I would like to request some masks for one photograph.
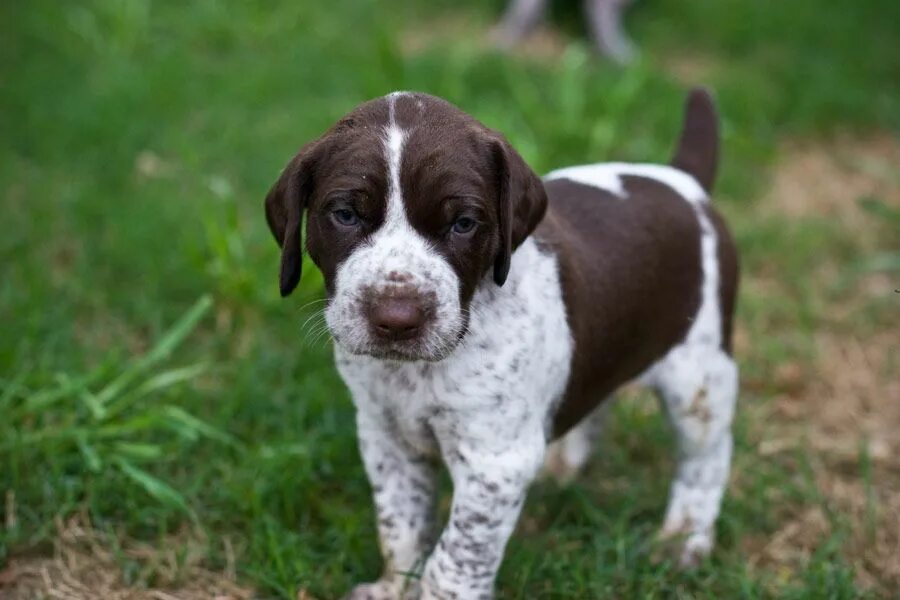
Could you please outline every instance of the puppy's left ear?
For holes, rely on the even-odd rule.
[[[285,297],[291,293],[300,281],[302,269],[302,229],[303,212],[307,205],[309,196],[312,192],[312,175],[318,155],[317,149],[319,145],[318,140],[303,147],[284,169],[281,175],[267,195],[265,201],[265,210],[267,222],[277,242],[282,249],[279,284],[281,296]]]
[[[541,179],[527,164],[502,135],[494,134],[491,141],[491,148],[497,176],[499,211],[500,246],[494,264],[494,281],[501,287],[506,280],[510,267],[512,253],[534,230],[545,214],[547,205],[547,196]]]

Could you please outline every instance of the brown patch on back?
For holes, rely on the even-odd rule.
[[[224,572],[211,571],[203,566],[204,544],[202,538],[185,534],[174,537],[158,548],[138,543],[125,543],[118,551],[139,564],[138,578],[145,581],[144,585],[126,583],[111,541],[91,527],[86,517],[79,516],[58,524],[58,533],[53,545],[53,555],[49,557],[12,557],[0,574],[0,596],[5,600],[31,600],[42,597],[61,598],[68,600],[193,600],[248,600],[255,597],[254,590],[236,583],[234,571],[234,553],[229,543],[224,549],[227,562]]]
[[[547,181],[546,187],[550,201],[547,216],[536,232],[538,242],[557,253],[570,328],[575,342],[572,370],[566,394],[554,421],[557,435],[565,432],[615,389],[641,373],[685,337],[699,306],[701,270],[699,222],[691,205],[666,185],[641,177],[623,176],[627,197],[623,199],[603,190],[564,179]]]

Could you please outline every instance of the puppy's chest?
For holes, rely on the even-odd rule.
[[[376,414],[410,445],[427,452],[435,452],[453,441],[467,438],[514,437],[524,428],[544,427],[548,423],[568,381],[573,346],[554,257],[540,252],[530,240],[514,255],[512,272],[518,276],[501,289],[490,283],[477,291],[470,308],[470,326],[466,337],[450,356],[439,362],[403,362],[379,360],[371,357],[346,355],[336,348],[338,369],[351,391],[358,410],[362,413]]]
[[[537,407],[536,398],[526,396],[519,373],[531,363],[532,353],[521,346],[516,349],[474,344],[466,346],[461,356],[454,356],[439,363],[390,363],[379,361],[368,364],[339,360],[339,369],[352,393],[357,409],[363,416],[375,415],[390,434],[425,454],[437,454],[443,441],[459,439],[490,422],[502,421],[504,430],[522,422],[523,414],[532,414]]]

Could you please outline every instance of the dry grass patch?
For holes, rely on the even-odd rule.
[[[891,206],[900,207],[900,172],[897,168],[900,163],[900,138],[888,133],[879,133],[864,138],[840,136],[829,142],[791,141],[783,145],[780,153],[782,157],[775,171],[771,188],[760,203],[761,213],[798,219],[812,217],[833,217],[854,231],[863,231],[871,225],[858,203],[861,198],[874,197]]]
[[[776,397],[772,406],[773,436],[758,445],[759,454],[764,457],[799,450],[809,452],[816,485],[834,519],[828,519],[821,506],[796,507],[787,516],[782,527],[761,550],[761,562],[780,565],[796,565],[805,560],[832,531],[832,521],[845,526],[847,539],[842,549],[863,585],[895,590],[900,584],[900,460],[900,379],[891,351],[894,342],[890,333],[863,340],[824,333],[817,337],[819,354],[808,376],[808,383]]]
[[[124,545],[93,529],[85,516],[80,515],[58,524],[52,555],[48,557],[14,557],[0,573],[0,596],[5,600],[33,600],[41,598],[69,600],[248,600],[254,596],[253,590],[237,583],[234,572],[234,554],[229,543],[223,550],[228,564],[222,572],[210,570],[202,564],[206,555],[202,536],[195,534],[175,535],[157,548],[145,544],[128,542]],[[137,574],[133,577],[138,583],[126,581],[122,568],[123,559],[137,565]]]
[[[779,530],[772,536],[744,541],[751,561],[783,574],[798,571],[827,538],[837,532],[843,541],[840,550],[854,568],[860,585],[884,591],[900,589],[900,446],[900,357],[897,352],[897,333],[888,326],[865,333],[854,327],[852,317],[874,299],[892,294],[897,282],[891,273],[874,273],[861,277],[850,294],[837,300],[823,296],[819,312],[823,316],[812,338],[816,353],[811,361],[797,360],[770,367],[769,388],[776,391],[771,403],[755,408],[750,415],[752,437],[758,440],[757,459],[770,460],[800,452],[808,456],[816,487],[823,501],[815,505],[791,506],[780,502],[778,509],[785,511]],[[895,166],[900,163],[900,140],[886,132],[861,139],[841,138],[826,144],[791,142],[782,149],[783,161],[776,166],[772,186],[760,203],[761,216],[792,219],[831,218],[856,239],[861,251],[872,252],[885,244],[874,234],[877,224],[859,207],[860,198],[876,198],[889,206],[900,207],[900,177]],[[779,282],[762,272],[747,275],[753,283],[744,290],[758,297],[779,289]],[[830,257],[823,257],[822,267],[810,275],[825,288],[842,268]],[[738,352],[753,353],[752,334],[739,327],[737,341]]]

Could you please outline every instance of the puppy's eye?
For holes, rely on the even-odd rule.
[[[473,218],[464,216],[457,219],[452,226],[452,232],[461,235],[471,232],[476,227],[476,222]]]
[[[340,209],[333,210],[331,214],[335,221],[341,225],[348,227],[354,226],[359,223],[359,217],[353,209],[347,208],[338,208]]]

